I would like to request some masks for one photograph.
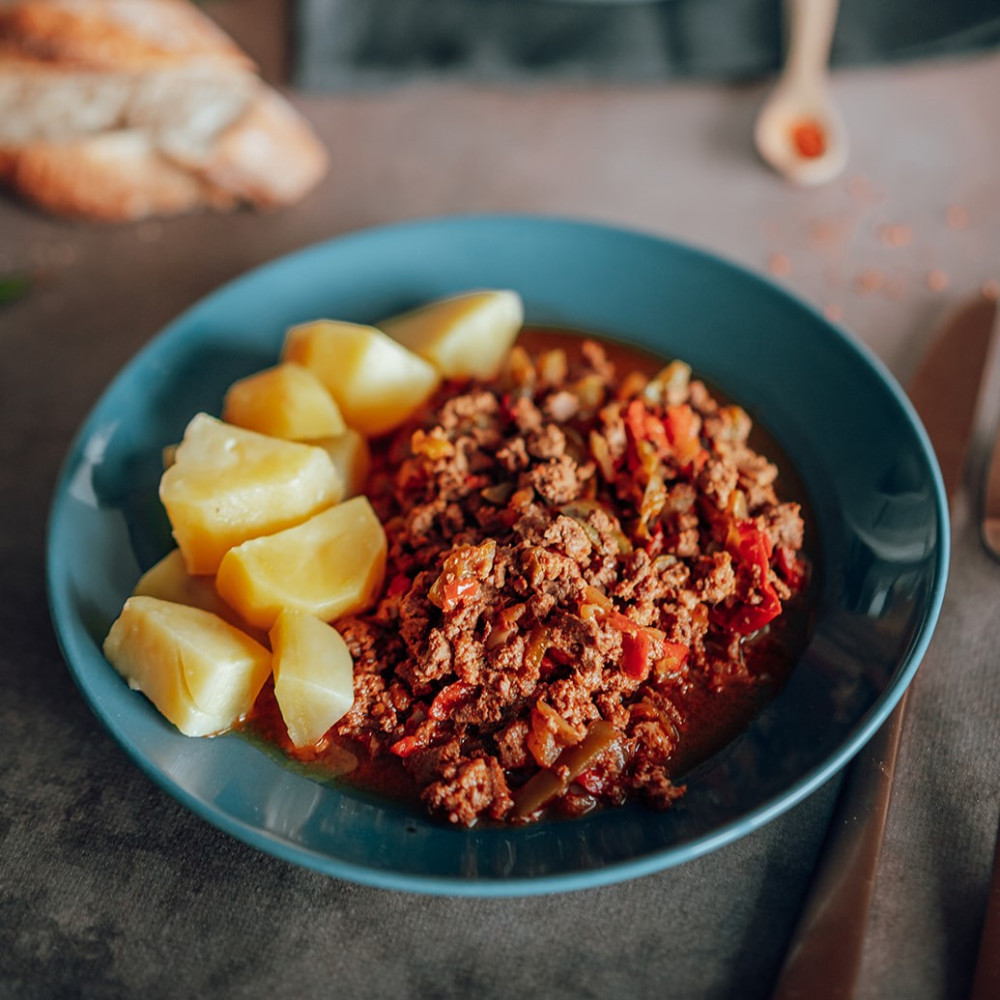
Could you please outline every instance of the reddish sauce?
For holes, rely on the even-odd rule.
[[[399,759],[385,754],[374,760],[363,747],[348,741],[336,742],[326,739],[314,748],[295,748],[289,738],[274,695],[273,682],[269,680],[262,690],[250,715],[244,723],[243,732],[253,738],[265,748],[273,748],[281,755],[302,764],[312,777],[346,783],[384,797],[412,804],[415,809],[419,809],[419,790]]]

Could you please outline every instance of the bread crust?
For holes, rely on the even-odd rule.
[[[236,206],[238,199],[231,193],[213,186],[195,174],[178,167],[159,155],[141,132],[120,131],[115,133],[64,143],[40,143],[23,147],[11,158],[8,176],[21,194],[46,210],[71,218],[107,221],[138,220],[159,215],[174,215],[205,207],[226,211]]]
[[[327,169],[327,155],[324,148],[311,132],[297,111],[276,93],[263,88],[245,114],[223,133],[198,169],[208,182],[262,208],[273,208],[296,201],[317,184]]]
[[[303,117],[284,98],[254,75],[252,62],[205,16],[185,0],[16,0],[0,7],[0,180],[43,208],[63,215],[106,221],[124,221],[207,208],[227,210],[243,202],[263,209],[296,202],[318,183],[328,167],[327,153]]]

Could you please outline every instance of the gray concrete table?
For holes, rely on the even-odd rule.
[[[492,90],[417,86],[355,97],[294,97],[330,147],[331,175],[304,204],[276,214],[205,215],[119,227],[84,226],[44,217],[8,199],[0,202],[0,270],[31,269],[40,275],[26,299],[0,309],[0,691],[0,997],[232,996],[457,997],[767,997],[822,842],[836,787],[829,786],[757,833],[697,861],[631,883],[554,897],[489,901],[411,896],[350,885],[263,855],[209,826],[164,794],[136,769],[88,711],[61,659],[48,618],[43,571],[46,511],[60,461],[77,426],[113,375],[168,320],[229,278],[282,253],[363,226],[442,213],[501,211],[557,213],[644,228],[713,249],[779,281],[830,314],[905,379],[938,319],[954,304],[1000,277],[1000,198],[998,194],[1000,57],[843,73],[834,81],[855,145],[845,178],[817,191],[792,190],[756,161],[749,142],[762,85]],[[982,414],[967,491],[956,513],[952,579],[936,641],[937,670],[917,675],[861,982],[863,997],[960,997],[969,985],[1000,809],[999,568],[977,546],[974,494],[1000,399],[1000,372],[991,369],[992,399]],[[252,50],[268,37],[250,1],[217,8]]]

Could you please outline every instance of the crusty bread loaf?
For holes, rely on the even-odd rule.
[[[302,117],[281,97],[258,78],[249,59],[217,27],[186,0],[8,0],[0,5],[0,178],[29,199],[53,211],[92,219],[127,220],[204,208],[228,208],[243,202],[267,208],[295,202],[316,184],[327,168],[326,153]]]
[[[104,134],[62,142],[39,142],[20,147],[16,155],[8,160],[7,177],[12,186],[49,211],[73,217],[112,220],[132,220],[158,215],[173,215],[205,207],[230,209],[238,202],[235,196],[204,181],[196,174],[176,166],[153,150],[148,136],[137,130],[118,130]]]

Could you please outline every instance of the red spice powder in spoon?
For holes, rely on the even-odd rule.
[[[807,159],[813,159],[823,155],[826,150],[826,134],[821,124],[814,120],[801,120],[791,127],[791,141],[799,155]]]

